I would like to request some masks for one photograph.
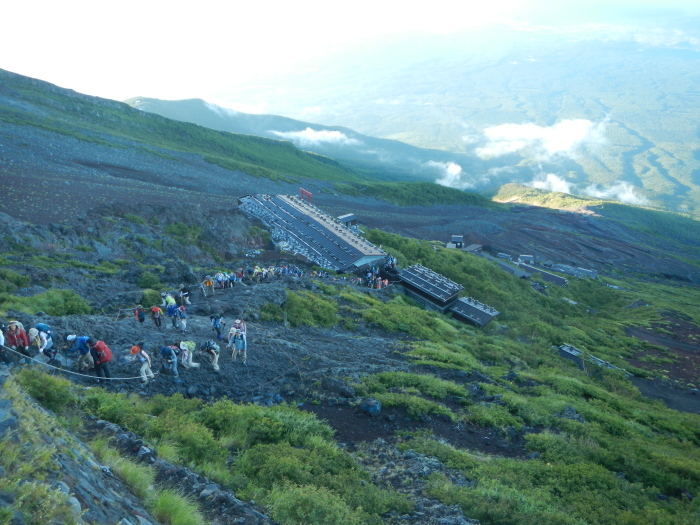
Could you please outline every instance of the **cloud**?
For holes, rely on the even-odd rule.
[[[571,193],[575,185],[556,175],[551,173],[546,174],[542,173],[534,178],[531,182],[525,184],[543,190],[554,192]]]
[[[549,161],[557,157],[574,158],[581,149],[606,142],[604,136],[606,120],[599,123],[595,123],[586,119],[569,119],[563,120],[552,126],[546,127],[531,123],[525,124],[504,124],[487,128],[483,131],[488,143],[474,151],[481,158],[486,159],[514,153],[540,161]]]
[[[223,107],[217,105],[206,101],[204,103],[207,108],[211,111],[219,115],[224,116],[235,116],[240,115],[240,112],[236,110]]]
[[[448,187],[462,190],[471,189],[492,183],[494,178],[514,173],[516,170],[510,166],[493,168],[480,175],[469,174],[464,172],[461,166],[453,162],[430,161],[425,163],[425,166],[433,170],[437,170],[440,174],[435,183]]]
[[[540,189],[547,191],[565,193],[577,195],[583,195],[610,200],[616,200],[625,204],[640,205],[645,205],[650,202],[644,197],[637,194],[638,188],[627,182],[622,181],[618,181],[608,188],[598,186],[597,184],[590,184],[581,190],[577,184],[570,182],[555,174],[550,173],[546,174],[542,173],[535,177],[532,181],[525,183],[525,185]]]
[[[453,162],[448,162],[428,161],[425,166],[437,169],[441,174],[436,180],[435,182],[440,185],[463,190],[465,189],[472,188],[477,184],[472,180],[466,180],[466,174],[463,173],[462,167]]]
[[[642,196],[637,195],[635,186],[623,181],[617,181],[614,185],[608,188],[602,188],[595,184],[591,184],[582,190],[580,193],[594,197],[606,199],[614,199],[626,204],[645,205],[649,203],[648,199]]]
[[[270,130],[269,132],[302,147],[317,146],[323,144],[331,144],[352,146],[362,144],[359,140],[347,136],[342,132],[334,130],[316,130],[309,127],[302,131],[296,131],[286,132]]]
[[[469,135],[464,135],[460,138],[466,145],[470,145],[478,143],[482,140],[480,136],[475,134],[471,134]]]

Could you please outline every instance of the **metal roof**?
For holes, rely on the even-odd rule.
[[[402,280],[434,298],[442,302],[447,301],[464,289],[464,287],[433,271],[420,265],[414,265],[401,271],[400,276]]]
[[[341,270],[347,269],[365,257],[382,257],[387,254],[351,230],[317,208],[293,196],[271,195],[246,195],[240,199],[243,210],[263,221],[268,227],[284,231],[310,252],[311,257],[325,266],[330,262],[332,269]]]
[[[480,326],[484,326],[500,313],[495,309],[480,302],[470,297],[462,297],[449,308],[453,312],[473,321]]]

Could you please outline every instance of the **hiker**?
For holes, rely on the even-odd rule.
[[[206,298],[207,292],[211,291],[212,295],[213,295],[214,291],[214,282],[213,278],[209,275],[207,275],[201,284],[203,294]]]
[[[146,385],[150,379],[154,381],[155,377],[151,369],[151,360],[149,354],[144,350],[145,345],[142,341],[132,346],[130,352],[133,357],[131,361],[133,363],[137,358],[142,364],[140,369],[140,373],[142,380],[142,384]]]
[[[212,329],[216,331],[218,341],[223,339],[221,332],[222,325],[225,325],[225,321],[223,321],[221,314],[211,314],[210,318]]]
[[[6,343],[7,346],[23,355],[25,364],[29,364],[31,356],[28,351],[29,341],[23,326],[19,321],[12,321],[7,324]]]
[[[186,308],[184,305],[179,307],[176,311],[176,315],[175,316],[180,323],[180,327],[183,333],[187,333],[187,317]]]
[[[189,300],[190,292],[189,287],[188,287],[183,284],[181,284],[179,288],[180,302],[181,300],[181,306],[191,305],[190,298]]]
[[[107,379],[112,377],[108,365],[111,360],[113,355],[111,350],[104,341],[97,341],[92,338],[89,338],[86,343],[90,349],[90,354],[94,362],[95,374],[98,378],[103,377]]]
[[[217,372],[220,370],[218,363],[219,356],[220,350],[219,346],[212,340],[208,340],[200,346],[200,353],[207,354],[211,356],[213,369]]]
[[[229,336],[228,338],[230,343],[231,339],[235,330],[240,330],[242,337],[245,349],[247,349],[247,326],[245,322],[240,319],[236,319],[233,324],[232,328],[229,332]],[[229,346],[233,346],[231,343]]]
[[[158,329],[160,329],[162,324],[163,310],[158,306],[151,306],[150,312],[153,322]]]
[[[178,307],[175,302],[170,304],[168,304],[166,311],[171,320],[173,328],[177,328],[177,320],[176,313],[178,309]]]
[[[236,329],[233,336],[228,345],[233,347],[232,359],[234,363],[240,353],[243,365],[247,365],[247,351],[244,337],[240,329]]]
[[[196,349],[196,344],[192,341],[180,341],[179,346],[181,353],[181,361],[182,365],[186,368],[198,368],[201,364],[193,362],[194,353]]]
[[[177,378],[179,376],[177,367],[178,363],[178,359],[179,349],[173,346],[161,346],[162,367],[165,371],[172,370],[173,377]]]
[[[29,330],[28,335],[28,339],[32,344],[36,345],[40,354],[45,357],[47,365],[48,364],[52,363],[55,359],[57,351],[54,348],[54,344],[50,328],[45,323],[38,323],[36,327]]]
[[[5,338],[4,333],[5,329],[5,325],[1,323],[0,328],[0,358],[9,369],[13,366],[13,362],[10,358],[5,351]]]
[[[134,309],[134,315],[136,320],[137,320],[142,326],[144,322],[146,317],[146,313],[142,306],[141,305],[137,305]]]
[[[173,297],[171,293],[166,293],[164,299],[164,306],[168,307],[168,306],[172,305],[176,305],[176,301],[174,297]]]
[[[77,368],[80,372],[84,369],[91,369],[94,365],[94,361],[90,352],[90,348],[86,342],[91,338],[87,336],[81,336],[79,337],[73,334],[71,334],[66,337],[66,341],[73,344],[71,348],[65,347],[68,352],[78,352],[80,357],[77,362]]]

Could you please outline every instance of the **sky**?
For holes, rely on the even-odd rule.
[[[698,12],[700,2],[683,0],[595,0],[579,1],[521,0],[457,1],[433,0],[429,4],[389,0],[357,0],[343,3],[313,0],[250,2],[234,1],[204,1],[182,4],[170,1],[23,0],[1,3],[0,68],[46,81],[87,94],[118,100],[139,96],[167,99],[201,98],[214,101],[237,85],[263,79],[274,81],[274,76],[369,41],[413,34],[443,34],[502,24],[534,31],[546,27],[566,27],[585,24],[627,24],[653,20],[661,15],[679,17]]]

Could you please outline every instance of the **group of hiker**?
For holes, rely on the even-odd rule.
[[[53,333],[50,327],[44,323],[38,323],[27,331],[25,331],[24,325],[18,321],[14,320],[5,325],[0,326],[0,359],[6,366],[11,367],[14,363],[7,351],[11,350],[22,356],[24,363],[28,364],[32,358],[28,348],[33,345],[37,347],[40,355],[43,356],[46,362],[51,363],[55,360],[57,350],[54,345],[53,337]]]
[[[266,280],[274,277],[279,278],[285,275],[300,277],[304,275],[304,271],[294,265],[270,266],[264,266],[256,265],[246,268],[240,267],[235,270],[229,272],[225,271],[218,271],[212,275],[206,275],[200,285],[201,290],[205,296],[217,289],[223,289],[233,287],[238,282],[243,282],[245,278],[257,283],[262,280]]]
[[[22,323],[18,321],[11,321],[0,330],[0,359],[7,367],[11,367],[15,364],[7,350],[17,353],[24,364],[29,364],[34,358],[29,351],[30,346],[35,346],[38,350],[37,357],[41,356],[46,364],[54,364],[58,353],[58,346],[54,339],[54,334],[50,326],[44,323],[38,323],[26,332]],[[67,335],[65,349],[68,353],[75,352],[78,356],[78,368],[94,368],[97,377],[111,378],[108,364],[112,358],[112,352],[104,341],[85,336]]]
[[[220,371],[219,360],[221,349],[220,345],[213,340],[208,340],[201,344],[198,349],[196,343],[190,340],[181,340],[176,344],[161,346],[160,351],[163,370],[171,373],[174,378],[179,378],[178,364],[187,369],[194,369],[199,368],[201,364],[193,361],[195,354],[204,355],[211,359],[212,368],[216,372]],[[227,348],[232,350],[232,360],[234,364],[240,356],[243,365],[247,365],[247,324],[238,318],[229,330],[227,338]],[[144,342],[139,342],[131,347],[132,363],[137,360],[141,363],[140,374],[141,379],[144,384],[155,378],[152,369],[152,360]]]
[[[54,364],[59,349],[52,330],[46,323],[40,323],[26,331],[23,324],[18,321],[11,321],[5,326],[0,324],[0,360],[9,368],[15,364],[10,354],[16,353],[25,364],[29,364],[33,358],[29,351],[30,346],[36,346],[45,363]],[[86,335],[69,334],[65,338],[63,350],[66,354],[77,356],[76,367],[79,373],[94,369],[96,378],[112,379],[112,375],[108,365],[113,360],[113,352],[105,342]],[[212,367],[217,373],[220,369],[218,362],[221,349],[215,340],[207,340],[198,347],[194,341],[182,340],[176,344],[161,347],[162,369],[171,371],[174,377],[178,377],[178,358],[183,368],[199,368],[200,364],[193,361],[195,353],[206,355],[211,359]],[[240,319],[236,319],[226,335],[226,347],[232,351],[232,359],[235,363],[240,356],[243,365],[247,365],[247,324]],[[138,360],[141,364],[140,373],[141,381],[145,384],[155,378],[152,368],[151,357],[144,342],[140,342],[132,346],[130,352],[132,363]],[[212,316],[212,327],[216,323],[217,339],[223,339],[220,330],[224,324],[220,316]]]

